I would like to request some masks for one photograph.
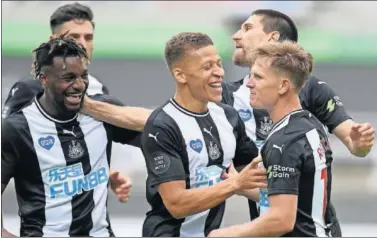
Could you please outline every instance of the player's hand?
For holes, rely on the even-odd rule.
[[[18,237],[9,232],[4,228],[2,228],[1,235],[1,237]]]
[[[91,104],[93,101],[93,99],[92,99],[85,94],[83,99],[82,101],[81,108],[81,112],[87,114],[89,110],[90,110]]]
[[[127,202],[130,196],[130,191],[132,186],[132,182],[130,178],[119,173],[119,171],[111,171],[110,174],[109,178],[110,182],[110,186],[120,202]]]
[[[237,185],[237,190],[249,189],[260,188],[266,188],[267,186],[267,181],[266,170],[263,168],[258,168],[258,163],[262,162],[262,158],[260,156],[256,158],[249,164],[240,172],[235,177],[236,187]]]
[[[354,123],[354,124],[351,129],[350,136],[352,143],[353,151],[365,156],[368,154],[374,144],[375,134],[374,128],[368,123],[361,123],[363,124],[358,123]]]
[[[224,171],[221,176],[221,179],[225,180],[235,176],[238,175],[238,171],[235,168],[233,164],[233,163],[228,167],[227,171]]]

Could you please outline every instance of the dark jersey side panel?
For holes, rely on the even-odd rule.
[[[324,81],[322,81],[317,78],[311,75],[303,88],[300,93],[300,100],[303,108],[309,111],[318,118],[321,123],[328,127],[330,133],[340,124],[345,121],[351,118],[346,111],[340,99],[328,84]]]

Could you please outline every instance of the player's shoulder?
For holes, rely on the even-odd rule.
[[[19,111],[11,114],[7,117],[2,120],[2,135],[6,135],[15,134],[15,132],[23,130],[28,128],[28,124],[26,119],[22,111]]]
[[[93,95],[89,95],[90,98],[97,101],[105,102],[111,104],[120,106],[124,106],[124,104],[117,98],[113,96],[105,94],[97,94]]]
[[[219,111],[224,111],[227,116],[229,117],[229,116],[233,117],[237,117],[238,113],[236,109],[233,107],[225,103],[221,102],[216,102],[218,103],[213,102],[209,102],[208,105],[208,107],[210,111],[215,113]]]
[[[175,122],[173,118],[163,109],[170,104],[171,104],[169,99],[167,101],[157,108],[153,110],[146,123],[152,127],[167,128],[171,128],[173,124],[175,127]]]
[[[303,88],[301,89],[304,91],[310,91],[319,87],[321,87],[321,85],[327,84],[326,81],[320,79],[313,75],[309,75],[309,76]]]
[[[323,127],[316,117],[310,112],[305,110],[300,110],[292,113],[274,126],[274,128],[278,128],[281,127],[281,129],[276,131],[272,133],[271,140],[276,140],[282,143],[286,143],[292,141],[296,141],[300,139],[300,138],[304,138],[306,134],[310,131],[314,129],[320,130],[324,128]]]
[[[37,93],[43,89],[41,82],[38,80],[36,80],[31,77],[26,77],[24,78],[23,78],[14,83],[12,87],[10,92],[12,95],[13,96],[17,94],[22,94],[26,92],[32,92],[30,93],[35,94]]]

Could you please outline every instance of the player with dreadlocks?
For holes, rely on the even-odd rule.
[[[138,146],[140,132],[123,129],[101,122],[79,112],[81,103],[88,87],[88,71],[86,65],[87,55],[85,49],[70,38],[59,37],[42,44],[35,51],[35,73],[43,86],[43,90],[27,105],[17,112],[10,114],[2,123],[1,179],[2,194],[10,179],[14,178],[21,221],[20,236],[103,236],[114,236],[111,228],[107,210],[109,171],[112,142]],[[91,98],[114,104],[121,105],[116,99],[105,95],[98,95]],[[2,236],[10,235],[2,226]]]

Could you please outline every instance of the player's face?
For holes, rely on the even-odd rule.
[[[88,58],[90,60],[92,56],[93,51],[93,47],[94,29],[91,22],[86,20],[78,20],[77,19],[66,22],[59,27],[55,33],[55,36],[58,36],[67,32],[68,32],[67,36],[72,38],[78,43],[83,45],[87,52]]]
[[[204,102],[217,102],[221,101],[222,97],[222,84],[223,80],[224,72],[220,55],[219,55],[214,45],[210,45],[191,52],[186,56],[185,65],[183,69],[184,74],[186,79],[186,84],[193,97],[198,100]]]
[[[281,76],[275,71],[269,67],[270,63],[267,58],[259,58],[254,64],[251,69],[250,78],[248,82],[247,86],[250,90],[250,103],[251,107],[258,109],[269,109],[273,108],[277,101],[279,97],[279,93],[281,82]]]
[[[243,67],[249,67],[249,64],[247,60],[246,53],[254,50],[260,45],[267,42],[271,39],[272,34],[268,34],[264,32],[263,28],[263,24],[261,22],[264,16],[256,15],[252,15],[242,24],[240,29],[234,34],[232,38],[235,43],[236,48],[233,57],[233,62],[237,65]]]
[[[63,63],[63,57],[55,57],[52,66],[41,79],[46,86],[46,92],[50,100],[53,100],[55,105],[61,109],[59,110],[74,112],[79,112],[81,103],[84,96],[89,83],[88,78],[88,72],[86,67],[86,63],[82,59],[75,57],[67,57]]]

